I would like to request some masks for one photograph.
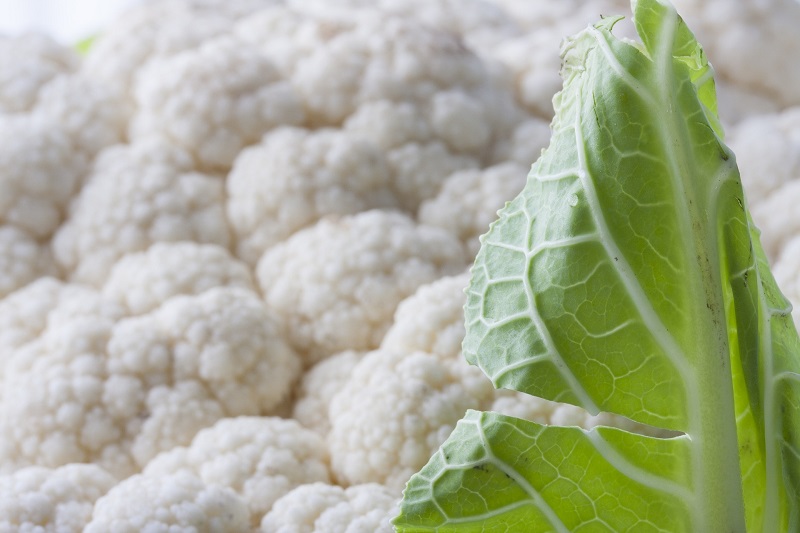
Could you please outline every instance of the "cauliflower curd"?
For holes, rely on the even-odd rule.
[[[500,208],[523,188],[529,167],[548,142],[561,39],[602,15],[629,14],[628,0],[379,0],[163,0],[142,3],[104,30],[84,56],[39,34],[0,37],[0,532],[163,532],[388,533],[405,483],[443,442],[467,409],[492,410],[536,420],[589,427],[602,424],[649,432],[624,419],[495,389],[488,377],[462,359],[464,289],[480,240]],[[800,175],[800,3],[794,1],[672,0],[697,32],[718,72],[721,109],[728,141],[737,154],[748,201],[776,275],[800,320]]]

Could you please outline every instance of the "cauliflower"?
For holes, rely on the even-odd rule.
[[[470,49],[480,52],[489,49],[498,42],[520,35],[523,30],[516,20],[506,11],[494,2],[485,0],[368,0],[339,0],[334,3],[317,0],[317,5],[313,5],[313,11],[332,10],[338,9],[350,11],[357,9],[365,10],[378,8],[383,13],[415,20],[446,34],[455,35],[464,40]],[[313,0],[303,0],[305,5],[311,4]]]
[[[265,55],[273,60],[298,89],[305,105],[309,122],[314,127],[339,126],[375,142],[386,154],[404,209],[415,210],[421,201],[437,192],[443,178],[456,170],[475,167],[492,159],[496,144],[507,137],[519,121],[519,111],[506,88],[507,79],[465,47],[457,37],[429,27],[407,17],[388,14],[374,7],[351,10],[321,8],[317,3],[296,3],[286,7],[267,10],[242,21],[235,31],[238,36],[258,45]]]
[[[13,225],[37,239],[47,239],[61,224],[72,196],[77,192],[88,168],[88,155],[74,149],[68,133],[63,127],[43,121],[34,120],[27,116],[0,116],[0,191],[0,223]]]
[[[71,464],[54,470],[36,466],[25,468],[8,475],[0,476],[0,532],[38,533],[77,533],[82,531],[90,519],[95,502],[113,487],[117,481],[97,465]]]
[[[786,183],[767,198],[751,207],[751,211],[753,219],[761,230],[761,241],[765,251],[770,259],[774,260],[779,257],[783,248],[792,237],[800,234],[800,219],[792,217],[783,218],[775,214],[780,213],[791,213],[800,202],[800,179],[796,179]]]
[[[206,41],[227,34],[234,21],[263,7],[266,0],[236,0],[221,2],[194,0],[161,0],[157,2],[146,2],[129,10],[101,34],[91,47],[81,69],[89,78],[97,80],[107,86],[113,93],[122,112],[127,119],[134,110],[132,90],[139,75],[140,69],[153,59],[166,57],[196,48]]]
[[[26,232],[11,225],[0,225],[0,299],[37,278],[57,274],[57,269],[49,248],[39,243]]]
[[[0,114],[7,114],[24,112],[32,109],[41,89],[58,76],[72,72],[78,68],[78,57],[75,52],[58,44],[46,36],[34,33],[28,33],[16,37],[0,36],[0,63],[3,67],[0,71]]]
[[[189,442],[199,430],[227,416],[263,414],[279,404],[288,392],[299,370],[299,360],[282,339],[262,303],[252,292],[237,288],[217,287],[197,295],[177,295],[149,314],[126,318],[123,308],[92,290],[50,283],[32,285],[15,295],[23,298],[37,292],[49,293],[50,302],[64,302],[53,310],[45,308],[46,318],[36,317],[37,328],[19,331],[4,343],[11,348],[6,355],[3,386],[0,395],[0,425],[6,438],[0,444],[0,467],[7,470],[32,464],[55,467],[74,462],[95,462],[120,477],[134,473],[158,453]]]
[[[794,30],[800,23],[800,3],[793,0],[763,0],[756,2],[734,2],[727,0],[675,0],[674,4],[698,36],[720,77],[732,81],[739,86],[764,95],[783,106],[800,105],[800,69],[796,69],[796,59],[792,53],[775,52],[800,49],[800,35]]]
[[[767,199],[781,187],[793,179],[800,179],[800,107],[793,107],[778,113],[759,115],[745,120],[736,125],[729,134],[728,142],[735,154],[742,178],[742,182],[750,205],[756,206]],[[763,221],[756,218],[756,223],[760,225]]]
[[[286,325],[291,343],[303,354],[305,365],[309,366],[335,353],[346,349],[365,350],[377,347],[390,324],[396,305],[419,286],[464,268],[466,263],[460,244],[451,236],[439,229],[416,225],[411,219],[399,213],[375,210],[339,219],[323,219],[316,225],[301,231],[267,251],[258,263],[257,276],[266,304]]]
[[[506,163],[481,170],[469,170],[458,172],[448,177],[438,195],[421,206],[418,217],[421,223],[442,228],[456,236],[466,247],[470,256],[475,256],[480,246],[478,237],[486,231],[490,223],[496,218],[498,210],[510,199],[514,198],[524,187],[527,174],[526,168],[514,163]]]
[[[209,486],[187,472],[180,472],[170,476],[153,478],[141,475],[132,476],[116,486],[96,503],[91,520],[84,530],[85,533],[100,533],[111,532],[118,533],[190,531],[200,533],[246,533],[250,531],[250,519],[246,505],[232,490],[218,486]]]
[[[332,399],[346,384],[353,370],[364,355],[364,352],[346,351],[329,357],[321,361],[305,372],[296,391],[297,398],[294,404],[291,416],[305,426],[324,436],[329,432],[330,428],[328,413],[328,408]]]
[[[96,37],[85,58],[43,36],[0,37],[0,427],[0,531],[233,531],[362,533],[389,532],[403,485],[450,433],[466,409],[489,409],[547,424],[618,427],[663,437],[671,434],[605,412],[593,417],[580,408],[494,388],[481,371],[466,364],[461,351],[467,270],[496,212],[524,186],[529,167],[549,141],[553,94],[560,88],[558,42],[599,16],[628,13],[630,0],[158,0],[137,5]],[[800,325],[800,219],[794,215],[800,194],[800,70],[792,68],[800,10],[792,0],[750,2],[674,0],[702,41],[718,73],[719,105],[764,246]],[[613,32],[630,37],[631,23],[622,21]]]
[[[294,421],[277,418],[240,417],[231,419],[224,419],[197,434],[189,447],[179,447],[157,456],[145,467],[144,476],[167,477],[179,472],[188,472],[196,476],[209,486],[221,486],[232,490],[247,503],[253,525],[257,525],[265,513],[270,510],[274,502],[299,485],[316,482],[329,482],[328,452],[324,442],[320,437]]]
[[[398,513],[396,507],[397,496],[383,486],[376,484],[365,484],[353,486],[346,489],[338,486],[321,483],[314,483],[298,487],[276,502],[271,512],[265,516],[261,523],[261,530],[265,533],[392,533],[394,529],[389,521]]]
[[[224,184],[220,179],[192,171],[192,160],[186,152],[153,138],[137,143],[111,147],[100,154],[86,185],[71,206],[69,218],[54,237],[53,247],[55,258],[71,280],[99,286],[105,281],[112,265],[126,253],[140,251],[156,242],[188,240],[203,243],[214,243],[227,248],[231,241],[224,212]]]
[[[397,205],[387,161],[379,149],[372,143],[335,129],[324,129],[312,131],[295,128],[282,128],[266,136],[261,144],[244,150],[236,160],[227,180],[227,214],[237,239],[237,255],[250,264],[255,264],[266,249],[284,240],[296,231],[313,224],[325,215],[336,214],[342,215],[353,214],[373,208],[393,207]]]
[[[331,454],[331,464],[336,480],[345,485],[374,482],[385,485],[391,490],[399,492],[409,477],[423,466],[431,455],[444,441],[467,409],[482,409],[488,407],[494,395],[494,388],[482,372],[459,359],[450,359],[423,352],[390,351],[381,349],[367,354],[355,368],[348,382],[331,402],[329,412],[331,429],[328,438]]]
[[[466,302],[465,289],[469,282],[469,275],[465,273],[457,276],[449,276],[427,285],[422,286],[411,296],[399,304],[394,316],[394,322],[382,340],[381,348],[389,350],[412,351],[424,351],[447,358],[457,359],[461,354],[461,345],[465,333],[463,308]]]
[[[182,147],[192,155],[198,168],[214,171],[228,169],[242,148],[257,141],[267,131],[276,126],[298,124],[304,120],[303,107],[289,84],[281,80],[278,71],[253,47],[232,37],[221,37],[204,43],[196,49],[182,52],[166,58],[155,59],[148,63],[138,78],[134,94],[137,108],[130,125],[130,136],[134,139],[161,136]]]
[[[124,306],[130,314],[137,315],[151,311],[173,296],[184,294],[198,294],[216,287],[238,287],[255,291],[255,284],[249,269],[243,264],[237,261],[224,249],[216,245],[190,242],[173,243],[157,243],[143,252],[128,254],[114,265],[102,290],[103,296]]]
[[[36,106],[31,114],[34,119],[63,129],[68,136],[74,151],[85,154],[87,158],[93,158],[104,148],[122,141],[125,127],[124,116],[109,89],[96,81],[84,75],[75,74],[68,76],[60,76],[44,87],[41,91]]]
[[[800,328],[800,235],[795,234],[795,237],[784,247],[783,251],[775,265],[774,270],[774,274],[775,278],[782,290],[793,306],[793,311],[792,315],[796,327]]]
[[[573,34],[586,25],[595,22],[599,15],[613,15],[627,13],[629,9],[628,0],[574,0],[554,2],[538,0],[494,0],[498,4],[506,9],[526,31],[515,37],[501,40],[487,53],[511,70],[515,83],[515,95],[519,103],[532,114],[549,120],[553,115],[552,97],[561,87],[562,83],[558,74],[560,65],[559,45],[564,36]]]

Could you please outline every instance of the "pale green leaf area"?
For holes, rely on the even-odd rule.
[[[99,35],[91,35],[80,40],[73,45],[73,47],[77,53],[81,56],[86,56],[89,52],[93,46]]]
[[[521,532],[800,532],[800,343],[789,314],[791,307],[776,287],[747,208],[734,156],[725,145],[716,106],[713,73],[699,44],[671,5],[664,0],[633,1],[634,21],[641,43],[620,40],[610,32],[618,18],[605,19],[565,42],[562,52],[563,90],[555,97],[551,144],[532,167],[525,190],[505,207],[482,241],[467,292],[465,358],[485,371],[496,386],[580,406],[592,413],[609,411],[641,423],[681,433],[673,438],[646,437],[616,429],[544,426],[494,413],[469,412],[432,460],[409,481],[396,525],[399,531]]]

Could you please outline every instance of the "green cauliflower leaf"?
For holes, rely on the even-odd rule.
[[[431,461],[409,481],[396,525],[398,531],[546,532],[633,531],[695,532],[800,531],[800,343],[790,315],[791,306],[776,287],[747,208],[734,155],[725,144],[717,112],[713,73],[699,44],[672,6],[664,0],[633,0],[634,23],[642,43],[616,38],[611,29],[620,18],[607,18],[565,42],[562,53],[564,88],[556,97],[551,144],[533,166],[525,189],[503,209],[482,242],[467,291],[465,357],[488,375],[496,386],[580,406],[591,413],[612,412],[647,425],[680,432],[675,438],[654,438],[603,427],[592,429],[546,426],[494,413],[469,412]]]

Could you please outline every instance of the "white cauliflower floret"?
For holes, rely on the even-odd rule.
[[[297,398],[292,410],[292,417],[308,428],[323,436],[329,432],[330,426],[328,411],[331,400],[342,389],[349,379],[353,370],[363,356],[363,352],[345,351],[323,360],[304,373],[301,380],[296,393]]]
[[[88,166],[88,155],[75,150],[68,134],[64,129],[47,121],[33,120],[26,116],[0,117],[0,192],[0,223],[12,224],[26,231],[34,238],[41,239],[49,237],[63,221],[70,199],[78,190]]]
[[[464,40],[469,47],[479,52],[490,48],[497,43],[520,34],[522,30],[518,22],[512,19],[507,12],[492,1],[479,0],[340,0],[334,3],[323,1],[302,0],[302,4],[310,11],[341,9],[349,13],[356,9],[378,9],[383,13],[415,20],[444,33],[455,35]]]
[[[224,212],[224,183],[220,179],[192,171],[191,159],[184,151],[153,139],[145,142],[111,147],[99,154],[93,173],[70,209],[70,216],[54,238],[53,247],[56,260],[69,274],[70,279],[98,286],[105,281],[113,264],[124,254],[143,250],[158,241],[191,241],[228,246],[230,238]]]
[[[257,276],[266,303],[285,324],[292,344],[304,354],[306,367],[344,349],[364,350],[377,347],[389,326],[397,304],[421,285],[464,269],[466,261],[460,244],[456,239],[440,229],[417,225],[407,216],[394,212],[376,210],[349,217],[324,219],[314,226],[301,231],[266,252],[257,266]]]
[[[61,327],[79,317],[103,316],[115,321],[124,315],[123,309],[114,303],[99,298],[93,290],[81,286],[65,284],[52,278],[44,277],[30,284],[0,301],[0,370],[15,350],[43,335],[48,329]]]
[[[96,465],[79,464],[70,464],[54,470],[35,466],[22,469],[12,474],[0,476],[0,532],[34,533],[80,533],[90,520],[95,502],[115,485],[116,481],[113,477]]]
[[[78,74],[69,76],[60,76],[42,89],[37,104],[32,113],[36,119],[56,124],[66,132],[75,150],[93,158],[101,149],[121,141],[124,134],[124,116],[117,102],[108,88],[87,76]]]
[[[526,173],[530,167],[540,156],[544,148],[549,145],[551,133],[549,123],[543,119],[529,117],[521,122],[516,128],[512,136],[504,143],[498,145],[494,161],[501,162],[514,162],[525,167]],[[511,200],[510,196],[507,200]]]
[[[553,116],[552,96],[561,88],[559,46],[565,36],[574,34],[587,25],[593,23],[602,15],[627,14],[630,10],[628,0],[562,0],[557,2],[538,0],[495,0],[497,4],[506,9],[525,30],[520,36],[500,41],[491,51],[485,52],[508,67],[513,72],[517,99],[526,109],[535,115],[548,119]]]
[[[196,477],[186,472],[181,472],[171,476],[155,478],[141,475],[132,476],[116,486],[96,503],[91,521],[84,530],[85,533],[136,533],[140,532],[157,533],[187,532],[204,533],[246,533],[250,531],[250,519],[246,504],[232,490],[218,486],[208,486]]]
[[[298,230],[313,224],[326,214],[353,214],[373,208],[394,207],[397,203],[393,193],[389,169],[383,154],[374,144],[338,130],[326,129],[311,131],[295,128],[281,128],[267,135],[261,144],[246,149],[237,158],[226,182],[228,217],[237,239],[237,256],[254,265],[266,249],[283,240]]]
[[[242,38],[254,42],[285,71],[302,95],[311,123],[315,125],[341,125],[364,105],[382,101],[394,104],[409,103],[420,112],[421,126],[452,151],[480,159],[488,156],[496,139],[505,136],[518,120],[511,96],[500,85],[495,73],[456,36],[430,27],[404,16],[395,16],[379,9],[325,9],[318,4],[295,3],[288,7],[256,15],[255,20],[242,22],[237,32]]]
[[[332,469],[337,480],[344,485],[374,482],[386,485],[392,491],[400,491],[410,476],[422,467],[433,453],[444,441],[467,409],[485,409],[493,399],[493,386],[480,370],[460,360],[448,359],[429,353],[378,350],[367,354],[356,367],[349,382],[332,400],[329,411],[331,427],[328,439],[330,445]]]
[[[438,192],[445,177],[458,170],[478,167],[478,159],[469,155],[454,153],[440,140],[435,137],[425,117],[425,110],[408,103],[394,103],[386,100],[365,104],[346,121],[344,130],[375,143],[384,149],[391,177],[392,188],[403,208],[414,212],[422,201],[433,196]],[[476,131],[486,131],[484,127],[478,127]],[[467,114],[464,120],[471,120]]]
[[[0,225],[0,299],[40,277],[57,274],[57,270],[49,247],[38,242],[25,232],[11,225]]]
[[[130,115],[133,110],[132,91],[140,69],[152,59],[168,56],[198,47],[205,41],[228,33],[235,20],[262,8],[265,4],[265,0],[243,0],[220,2],[203,2],[195,0],[161,0],[157,2],[146,2],[127,11],[104,31],[92,45],[82,67],[88,77],[97,80],[110,88],[126,116]]]
[[[198,294],[215,287],[238,287],[255,291],[255,284],[248,267],[231,256],[227,250],[216,245],[190,242],[156,243],[146,251],[127,255],[114,265],[107,280],[102,289],[104,296],[123,305],[133,315],[149,312],[174,296],[181,294],[189,295]]]
[[[792,315],[796,327],[800,328],[800,235],[793,238],[783,249],[774,267],[774,275],[777,282],[785,296],[789,299],[793,306],[793,311]]]
[[[271,512],[265,516],[261,524],[261,531],[265,533],[392,533],[394,529],[390,522],[397,513],[397,501],[400,495],[394,494],[384,486],[376,484],[363,484],[347,488],[319,483],[315,483],[298,487],[276,502]]]
[[[490,224],[497,218],[497,212],[508,201],[516,196],[525,185],[527,173],[526,168],[515,163],[506,163],[481,170],[469,170],[458,172],[448,177],[438,195],[421,206],[418,218],[421,223],[442,228],[453,234],[463,242],[471,256],[475,257],[480,247],[479,236],[487,232]]]
[[[751,206],[756,206],[790,180],[800,179],[800,107],[795,107],[776,114],[759,115],[742,121],[730,133],[727,142],[735,154],[747,198]],[[756,223],[760,224],[762,220],[756,219]]]
[[[765,95],[784,106],[800,104],[800,75],[795,54],[784,52],[800,50],[800,34],[795,30],[800,24],[800,3],[793,0],[762,0],[754,2],[735,2],[727,0],[675,0],[676,7],[701,42],[718,75],[731,81],[737,85]]]
[[[754,90],[737,85],[718,77],[714,80],[717,97],[717,105],[720,119],[726,128],[730,125],[735,125],[744,120],[765,114],[776,113],[780,110],[782,106],[765,94],[756,92]],[[738,153],[734,147],[734,153]],[[726,143],[731,139],[727,138]]]
[[[71,72],[77,68],[79,58],[73,50],[61,46],[47,36],[36,33],[29,33],[14,37],[0,37],[0,99],[0,113],[18,113],[28,111],[35,105],[40,89],[59,75]]]
[[[223,37],[205,43],[195,50],[185,51],[169,57],[152,60],[143,70],[138,78],[135,93],[137,108],[129,129],[133,139],[157,135],[163,136],[191,153],[199,167],[213,170],[228,169],[242,148],[258,141],[265,132],[277,126],[299,124],[304,120],[304,112],[300,100],[289,83],[282,80],[276,68],[250,44],[230,37]]]
[[[417,292],[398,305],[393,324],[386,334],[381,344],[382,349],[400,351],[424,351],[446,358],[457,359],[461,357],[461,346],[465,333],[463,308],[466,302],[465,288],[469,282],[469,274],[465,273],[457,276],[445,277],[433,283],[420,287]]]
[[[792,216],[800,203],[800,179],[795,179],[786,183],[766,198],[750,207],[753,219],[761,231],[761,242],[769,259],[774,262],[779,256],[783,248],[788,241],[800,233],[800,217]]]
[[[7,470],[31,464],[54,467],[73,462],[97,462],[119,477],[134,473],[161,451],[189,443],[198,431],[227,416],[264,414],[283,400],[299,370],[299,361],[280,336],[262,302],[250,291],[233,288],[216,288],[195,296],[179,296],[171,299],[154,312],[134,318],[120,318],[120,309],[89,289],[63,289],[50,300],[69,292],[73,298],[64,299],[64,308],[48,312],[43,332],[25,344],[22,338],[32,333],[24,330],[8,343],[18,346],[8,354],[0,402],[0,417],[4,438],[0,445],[0,465]],[[39,284],[30,289],[46,292]]]
[[[158,477],[184,471],[192,473],[209,486],[221,486],[231,489],[247,503],[254,526],[258,524],[264,514],[269,511],[273,503],[299,485],[316,482],[328,482],[330,478],[327,447],[321,437],[292,420],[273,418],[242,417],[220,420],[212,427],[199,431],[189,447],[179,447],[159,455],[148,464],[143,475]]]
[[[292,65],[291,77],[303,96],[312,123],[323,125],[339,125],[363,103],[385,99],[414,102],[428,100],[441,90],[460,87],[465,89],[482,86],[484,82],[481,78],[485,73],[481,62],[456,39],[443,33],[427,29],[418,23],[399,17],[391,17],[377,11],[356,11],[349,17],[312,13],[308,10],[302,15],[311,19],[311,23],[330,26],[325,36],[329,39],[310,50],[311,54]],[[265,43],[264,51],[270,56],[269,35],[261,35],[259,44]]]

